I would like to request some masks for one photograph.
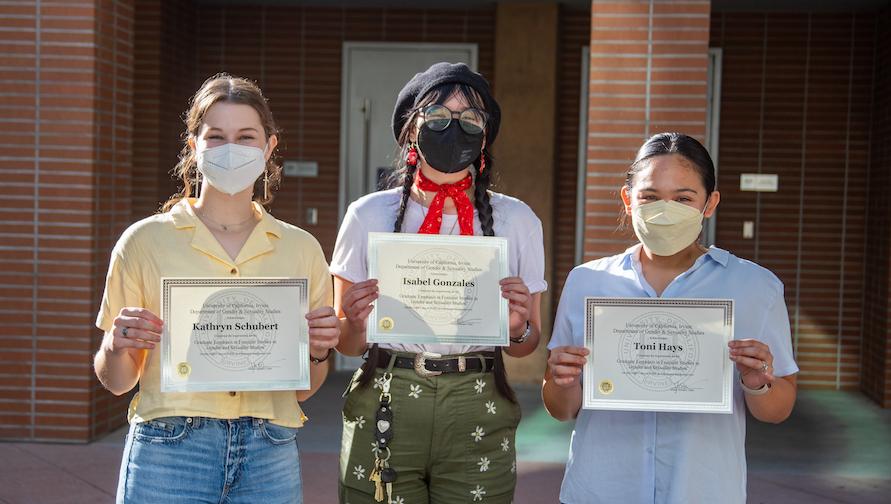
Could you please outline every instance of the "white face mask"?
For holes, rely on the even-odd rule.
[[[215,189],[230,195],[234,195],[250,187],[266,169],[265,150],[257,147],[228,143],[219,146],[198,151],[196,155],[197,169]]]
[[[653,254],[661,256],[670,256],[679,252],[694,242],[701,232],[704,213],[692,207],[673,201],[660,200],[655,202],[639,205],[633,209],[633,229],[638,238]]]

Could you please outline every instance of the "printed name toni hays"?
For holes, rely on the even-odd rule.
[[[402,280],[403,285],[424,286],[464,287],[474,287],[475,283],[472,281],[468,281],[463,279],[459,280],[445,280],[434,278],[424,278],[416,277],[412,278],[408,277],[403,277]]]

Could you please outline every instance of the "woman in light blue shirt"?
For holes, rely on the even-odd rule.
[[[697,140],[679,133],[663,133],[650,138],[640,149],[620,191],[624,209],[640,242],[621,254],[581,264],[570,272],[562,293],[550,344],[550,355],[542,392],[545,405],[552,416],[563,421],[576,418],[571,447],[559,500],[565,504],[624,503],[744,503],[746,499],[745,407],[760,421],[777,423],[787,419],[795,403],[797,366],[792,355],[789,321],[780,280],[772,272],[717,247],[705,248],[698,243],[703,218],[712,217],[719,202],[713,163],[706,149]],[[734,406],[733,415],[581,410],[582,398],[581,372],[588,352],[584,347],[584,300],[585,296],[614,297],[718,298],[735,300],[735,340],[730,342],[730,357],[739,373],[734,382]]]

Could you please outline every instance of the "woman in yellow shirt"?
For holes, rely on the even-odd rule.
[[[271,217],[262,206],[271,200],[269,190],[279,182],[282,170],[271,159],[279,138],[269,107],[259,88],[248,80],[221,74],[208,79],[193,97],[186,119],[186,140],[176,170],[184,188],[164,205],[163,212],[133,224],[123,233],[112,253],[102,305],[96,324],[105,334],[95,358],[96,373],[103,385],[114,394],[125,394],[139,384],[139,392],[132,398],[128,417],[131,425],[124,450],[116,501],[131,503],[187,502],[268,503],[302,502],[296,435],[304,419],[299,403],[313,394],[327,377],[328,357],[339,338],[338,322],[331,305],[331,280],[321,247],[309,233]],[[159,317],[161,277],[308,277],[310,288],[308,320],[311,363],[311,390],[305,391],[161,393],[159,347],[163,322]]]

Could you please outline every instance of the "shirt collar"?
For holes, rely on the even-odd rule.
[[[730,253],[726,250],[717,247],[712,244],[704,255],[706,259],[712,260],[724,267],[727,267],[729,260]],[[642,244],[638,243],[625,250],[624,254],[624,264],[628,267],[632,266],[635,262],[639,263],[639,255],[642,248]],[[697,263],[701,263],[704,259],[700,258],[694,263],[694,265],[691,269],[696,267]]]
[[[706,255],[713,260],[722,266],[726,268],[728,266],[730,254],[727,250],[722,249],[713,245],[710,246]]]
[[[197,226],[200,220],[196,214],[194,208],[195,198],[184,198],[177,203],[170,211],[171,217],[177,229],[193,228]],[[282,232],[279,222],[267,212],[263,206],[256,202],[252,202],[254,212],[261,216],[261,220],[257,225],[257,229],[273,235],[278,238],[281,238]]]
[[[269,235],[281,238],[282,232],[280,223],[266,211],[262,205],[252,201],[253,210],[261,216],[260,220],[248,238],[238,256],[234,261],[228,255],[207,227],[203,224],[195,213],[194,206],[195,198],[188,198],[180,201],[169,211],[174,224],[177,229],[194,229],[191,245],[192,247],[205,253],[226,264],[240,264],[275,249]]]

